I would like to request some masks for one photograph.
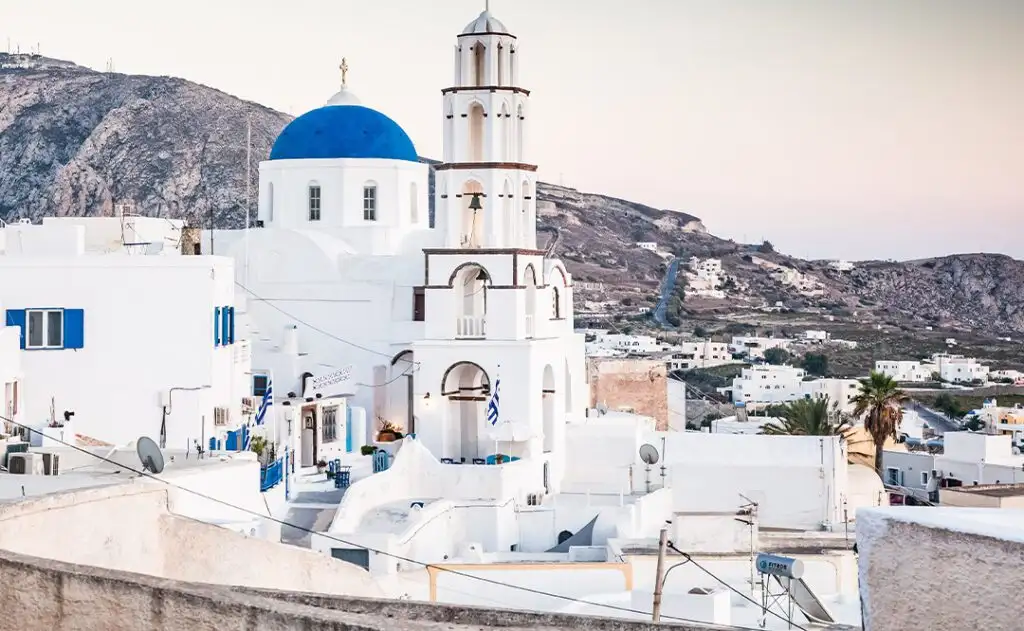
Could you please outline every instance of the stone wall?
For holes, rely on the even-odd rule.
[[[1024,556],[1024,522],[1017,510],[930,507],[894,507],[860,510],[857,514],[857,537],[861,600],[865,631],[961,631],[972,629],[991,631],[1019,631],[1024,619],[1024,602],[1015,593],[1023,578],[1021,560]]]
[[[669,419],[667,375],[667,370],[664,362],[650,360],[630,359],[626,360],[593,358],[589,358],[587,367],[590,390],[590,406],[594,407],[599,403],[607,406],[609,410],[624,410],[655,418],[657,431],[667,431]]]
[[[310,629],[341,631],[477,631],[502,627],[509,631],[583,629],[606,631],[655,631],[662,628],[683,631],[709,631],[726,627],[662,624],[555,614],[536,614],[492,609],[432,605],[400,601],[329,597],[295,593],[248,590],[199,585],[12,554],[0,550],[0,601],[5,615],[0,616],[0,631],[78,631],[96,629],[158,629],[162,631],[218,631],[226,629],[245,629],[253,631],[306,631]]]

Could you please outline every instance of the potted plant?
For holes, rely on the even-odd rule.
[[[320,459],[316,464],[317,472],[321,474],[325,471],[327,467],[327,463],[325,459]]]
[[[383,421],[377,436],[377,442],[392,442],[403,438],[402,427],[390,421]]]
[[[377,450],[376,446],[370,445],[363,445],[360,449],[361,454],[365,456],[370,456],[374,454]]]

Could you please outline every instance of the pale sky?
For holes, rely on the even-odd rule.
[[[491,0],[491,11],[520,38],[521,86],[531,89],[531,156],[544,180],[698,215],[716,235],[754,242],[768,238],[779,250],[800,256],[838,258],[904,258],[960,252],[1004,252],[1024,259],[1024,0]],[[451,84],[454,37],[482,10],[483,0],[178,0],[171,2],[112,0],[0,0],[0,34],[25,50],[39,43],[44,54],[102,70],[111,57],[118,72],[181,76],[296,115],[320,105],[337,89],[340,57],[348,57],[350,86],[366,104],[387,113],[407,130],[422,157],[441,156],[441,89]]]

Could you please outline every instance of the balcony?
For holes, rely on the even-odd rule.
[[[535,338],[535,319],[533,315],[525,315],[525,334],[526,338]]]
[[[456,327],[456,339],[481,339],[486,337],[486,320],[484,316],[461,316],[457,318]]]

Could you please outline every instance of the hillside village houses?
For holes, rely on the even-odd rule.
[[[916,383],[933,381],[937,375],[942,382],[957,383],[986,382],[990,376],[990,367],[980,363],[977,359],[945,353],[935,353],[927,361],[889,360],[880,360],[875,362],[875,370],[888,375],[901,382]]]
[[[435,222],[428,217],[429,173],[405,131],[385,114],[361,104],[348,87],[344,62],[340,91],[284,128],[260,169],[257,222],[251,229],[207,231],[193,250],[180,222],[131,216],[46,219],[41,225],[13,224],[0,232],[0,304],[7,314],[0,332],[0,372],[8,414],[47,433],[62,418],[88,444],[108,443],[112,449],[61,452],[69,468],[0,472],[0,497],[11,501],[0,516],[0,548],[50,560],[46,573],[132,572],[96,583],[153,586],[138,576],[159,577],[159,594],[193,583],[649,619],[656,577],[661,580],[656,542],[663,531],[690,557],[663,587],[665,620],[789,629],[756,605],[761,580],[757,552],[785,553],[805,566],[789,616],[855,625],[862,619],[853,536],[862,517],[884,519],[885,489],[873,471],[849,463],[848,445],[840,436],[773,436],[658,430],[652,417],[588,406],[585,337],[573,330],[574,284],[563,264],[536,247],[536,169],[528,152],[529,93],[520,83],[518,39],[486,9],[455,37],[453,82],[442,90],[444,162],[436,167]],[[799,368],[753,365],[738,388],[754,397],[782,395],[845,397],[849,384],[840,380],[805,381]],[[154,437],[168,467],[149,480],[136,475],[138,437]],[[702,361],[726,350],[757,358],[782,339],[747,337],[700,351]],[[303,510],[315,510],[305,540],[287,540],[281,525]],[[250,429],[286,460],[260,463],[247,447]],[[197,610],[212,592],[236,605],[241,595],[205,588],[185,595]],[[105,615],[116,616],[130,597],[103,592]],[[659,347],[659,343],[607,337],[611,349]],[[875,528],[863,534],[876,546],[892,545],[892,537]],[[320,469],[326,460],[350,468],[328,480]],[[54,616],[75,616],[79,607],[54,608]],[[328,606],[313,610],[320,620],[332,615]],[[196,444],[214,456],[199,459]]]
[[[763,364],[744,367],[740,376],[733,379],[732,386],[721,390],[730,394],[734,402],[756,407],[791,402],[799,399],[828,396],[829,400],[838,403],[840,411],[848,413],[853,411],[853,397],[858,393],[857,380],[851,379],[822,378],[807,380],[805,370],[789,366]]]

